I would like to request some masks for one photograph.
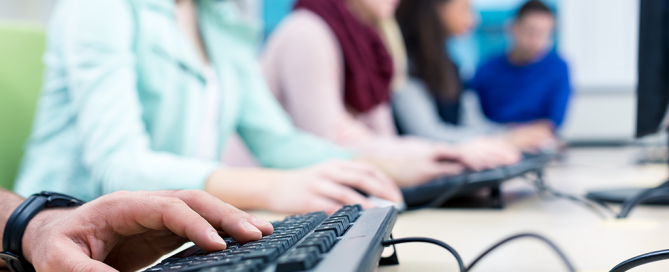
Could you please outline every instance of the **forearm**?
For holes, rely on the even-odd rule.
[[[9,218],[13,212],[24,200],[23,198],[15,194],[0,188],[0,241],[4,240],[3,239],[4,231],[7,222]],[[5,262],[0,259],[0,267],[2,268],[6,267]],[[1,243],[0,244],[0,249],[4,250]]]
[[[287,178],[292,173],[289,171],[260,169],[255,168],[247,169],[240,169],[228,168],[226,169],[217,171],[210,176],[206,184],[205,191],[235,207],[246,210],[269,209],[268,198],[268,194],[271,194],[271,186]]]
[[[107,194],[122,190],[135,191],[176,190],[187,189],[204,189],[205,181],[214,171],[220,167],[220,163],[213,161],[204,161],[165,152],[157,152],[143,147],[133,151],[125,147],[115,152],[109,152],[107,158],[96,161],[88,166],[93,175],[92,179],[101,182],[102,194]],[[100,155],[101,151],[92,147],[87,150]]]

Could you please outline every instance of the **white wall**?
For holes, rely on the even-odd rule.
[[[619,89],[623,87],[628,88],[635,87],[637,80],[636,72],[637,68],[638,22],[639,0],[561,0],[560,5],[560,51],[570,60],[574,74],[574,81],[578,86],[599,88],[607,86]]]
[[[35,22],[45,25],[48,21],[49,16],[57,0],[0,0],[0,20],[17,20]]]
[[[567,140],[576,141],[627,141],[633,139],[636,120],[637,51],[638,37],[638,12],[639,0],[561,0],[559,2],[560,51],[570,64],[574,86],[576,93],[565,126],[563,133]]]

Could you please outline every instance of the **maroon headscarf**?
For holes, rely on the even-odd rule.
[[[343,50],[345,71],[345,87],[344,96],[346,105],[359,112],[365,112],[388,100],[390,95],[390,85],[394,71],[393,62],[384,44],[376,30],[358,20],[347,7],[344,0],[298,0],[295,6],[296,10],[302,8],[310,10],[324,19],[336,35]]]

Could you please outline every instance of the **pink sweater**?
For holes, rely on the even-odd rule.
[[[337,38],[325,21],[313,12],[306,10],[298,10],[289,15],[271,36],[266,46],[262,60],[263,69],[270,88],[298,128],[327,139],[354,150],[361,155],[407,156],[414,152],[423,152],[431,147],[430,143],[417,139],[397,136],[389,103],[385,103],[364,114],[354,112],[345,105],[343,95],[344,66],[342,53]],[[239,139],[233,139],[228,143],[224,157],[225,164],[231,166],[252,166],[257,165]]]
[[[336,36],[326,22],[313,12],[306,10],[297,10],[287,17],[271,36],[266,46],[263,58],[263,69],[271,90],[292,118],[297,127],[345,146],[356,147],[371,141],[378,137],[395,137],[396,133],[389,104],[385,103],[363,114],[354,112],[346,106],[343,98],[344,86],[344,71],[343,54]]]

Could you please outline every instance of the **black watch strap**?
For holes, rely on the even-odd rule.
[[[41,211],[46,208],[57,207],[73,207],[83,205],[85,202],[76,198],[61,194],[46,191],[41,193],[33,195],[24,201],[12,214],[6,224],[3,236],[2,246],[4,251],[0,253],[0,259],[4,260],[11,271],[16,272],[35,272],[34,268],[31,264],[27,262],[23,255],[22,242],[23,236],[27,226],[31,219]]]

